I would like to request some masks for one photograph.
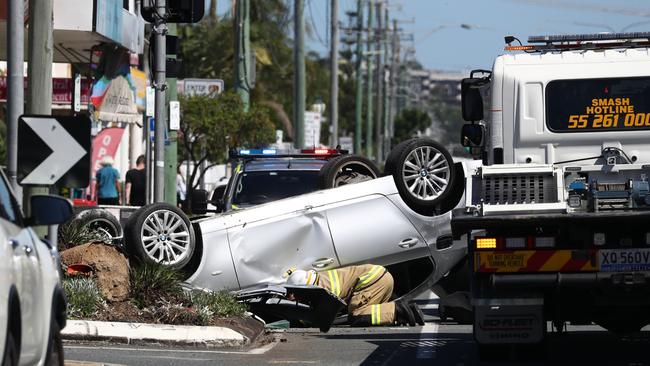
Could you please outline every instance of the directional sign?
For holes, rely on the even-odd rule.
[[[86,187],[89,183],[90,170],[91,122],[88,116],[62,116],[24,115],[19,118],[18,135],[18,176],[20,185],[58,185],[70,187]]]

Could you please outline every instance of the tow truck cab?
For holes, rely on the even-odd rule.
[[[454,211],[452,221],[453,236],[472,233],[468,243],[472,278],[472,301],[475,311],[474,334],[479,345],[538,343],[543,341],[549,320],[560,332],[565,322],[598,324],[612,331],[635,331],[650,323],[650,189],[648,179],[650,168],[650,33],[628,33],[530,37],[528,45],[507,46],[506,50],[523,52],[498,56],[491,71],[478,70],[462,81],[463,117],[471,122],[463,127],[461,143],[484,163],[466,181],[466,208]],[[489,120],[483,121],[483,100],[489,100]],[[515,37],[506,37],[506,42],[513,42]]]

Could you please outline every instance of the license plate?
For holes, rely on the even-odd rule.
[[[600,271],[610,272],[631,271],[643,271],[650,270],[650,248],[646,249],[634,249],[622,249],[600,250],[598,255]]]

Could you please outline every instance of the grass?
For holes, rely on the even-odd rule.
[[[247,309],[246,305],[238,302],[234,296],[227,291],[210,292],[194,291],[189,294],[192,305],[197,309],[204,308],[208,309],[210,312],[219,317],[225,317],[242,316]]]
[[[132,300],[136,306],[142,308],[155,305],[160,301],[174,302],[183,298],[183,292],[180,283],[182,279],[182,275],[177,271],[168,267],[158,264],[148,263],[144,262],[131,269],[130,277],[131,287],[131,294]]]
[[[96,314],[105,304],[104,299],[98,287],[93,279],[84,277],[64,278],[62,285],[68,301],[68,317],[75,319],[84,319],[89,318]]]
[[[59,226],[58,233],[58,242],[59,250],[65,250],[81,244],[100,242],[110,244],[110,239],[107,239],[106,235],[99,231],[90,229],[86,226],[82,226],[75,223],[75,219]]]

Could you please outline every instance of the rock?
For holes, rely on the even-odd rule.
[[[77,246],[61,252],[61,260],[64,265],[79,264],[85,264],[93,268],[94,274],[97,284],[106,300],[111,301],[123,301],[127,299],[130,291],[129,266],[128,262],[125,256],[112,246],[98,243],[90,243]]]

